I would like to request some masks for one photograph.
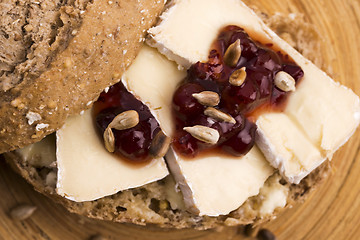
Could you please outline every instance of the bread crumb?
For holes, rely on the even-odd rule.
[[[37,124],[36,127],[36,131],[40,131],[40,130],[48,127],[49,125],[50,124],[39,123],[41,124]]]
[[[35,122],[40,120],[42,119],[40,114],[33,112],[29,111],[26,116],[26,117],[28,120],[28,124],[31,125]]]

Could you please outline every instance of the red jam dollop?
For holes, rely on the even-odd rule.
[[[151,159],[149,152],[150,147],[153,139],[159,131],[161,131],[160,127],[157,121],[150,111],[149,108],[136,98],[129,92],[121,82],[110,87],[108,91],[101,94],[98,100],[94,104],[94,108],[95,122],[100,134],[102,135],[107,127],[116,116],[121,113],[130,110],[135,110],[139,115],[139,122],[135,127],[124,130],[117,130],[113,129],[115,140],[115,154],[117,154],[132,162],[144,162]]]
[[[190,67],[186,78],[176,91],[173,97],[173,108],[176,124],[176,134],[173,144],[177,152],[187,157],[194,157],[201,152],[217,148],[223,152],[238,156],[244,155],[254,146],[256,126],[250,119],[253,112],[264,106],[270,106],[272,111],[281,110],[289,93],[278,89],[274,84],[275,75],[280,71],[284,71],[293,77],[297,85],[304,74],[301,68],[289,60],[288,56],[270,49],[271,44],[265,46],[251,39],[244,29],[236,26],[227,26],[221,30],[209,55],[209,59],[207,63],[198,62]],[[236,123],[218,121],[205,115],[204,111],[207,107],[199,103],[192,95],[204,91],[214,91],[220,96],[220,102],[215,108],[230,115],[235,119]],[[182,128],[200,125],[216,129],[220,135],[219,141],[215,145],[211,145],[195,138]],[[224,55],[229,46],[238,40],[240,38],[241,56],[235,66],[231,67],[224,63]],[[241,86],[230,85],[229,78],[233,72],[246,66],[246,80]]]

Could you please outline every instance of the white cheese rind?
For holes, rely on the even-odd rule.
[[[141,186],[161,179],[168,175],[168,171],[163,158],[153,160],[149,163],[144,165],[135,165],[127,162],[120,157],[108,152],[105,148],[102,139],[96,132],[91,114],[91,110],[87,110],[83,115],[74,116],[69,118],[61,129],[57,131],[57,146],[56,153],[58,169],[58,177],[56,190],[59,195],[76,202],[90,201],[114,194],[120,191]]]
[[[243,28],[252,36],[264,43],[272,43],[283,52],[289,55],[304,71],[305,75],[295,92],[290,95],[288,104],[284,111],[292,121],[301,133],[298,137],[305,137],[316,147],[321,154],[321,159],[330,158],[335,151],[346,142],[356,129],[360,121],[360,99],[349,89],[336,83],[321,70],[304,57],[267,27],[255,13],[239,0],[176,0],[167,11],[163,14],[161,23],[148,31],[153,39],[149,42],[165,54],[172,53],[167,57],[180,63],[187,67],[196,62],[207,60],[211,45],[216,38],[220,28],[230,24],[237,25]],[[258,133],[263,137],[257,143],[270,162],[279,167],[283,166],[278,162],[286,162],[286,159],[279,159],[273,136],[268,135],[263,131]],[[312,168],[288,176],[288,180],[296,182],[306,176]],[[313,167],[323,162],[314,157]],[[282,128],[289,128],[285,124]],[[306,159],[298,159],[306,162]],[[303,148],[304,153],[308,150]]]
[[[239,25],[249,29],[253,29],[258,32],[262,32],[261,20],[240,1],[236,0],[174,0],[167,10],[162,15],[160,24],[148,30],[152,40],[147,43],[156,48],[171,60],[175,60],[178,64],[187,68],[198,61],[207,61],[211,45],[216,38],[219,31],[222,27],[232,24]]]
[[[260,116],[257,121],[256,124],[258,128],[257,131],[256,141],[258,145],[271,165],[279,170],[280,173],[288,182],[297,184],[313,170],[323,163],[326,158],[323,157],[318,150],[297,127],[284,113],[267,113]]]
[[[359,124],[360,120],[360,109],[359,98],[349,89],[337,83],[320,71],[316,71],[314,64],[301,66],[305,72],[304,78],[295,92],[289,97],[289,101],[285,111],[298,125],[306,134],[313,143],[322,151],[323,155],[329,157],[349,139]],[[305,73],[310,72],[312,75]]]
[[[243,157],[236,158],[229,156],[210,156],[198,157],[194,159],[182,159],[172,148],[166,156],[166,159],[170,170],[183,193],[186,207],[192,212],[200,215],[217,216],[227,214],[241,206],[249,197],[257,195],[260,189],[268,177],[273,174],[274,170],[267,162],[256,146],[250,152]]]
[[[186,71],[182,71],[178,69],[175,63],[169,61],[155,50],[145,45],[144,45],[137,57],[130,67],[122,77],[122,81],[126,85],[127,89],[143,102],[148,105],[157,118],[158,121],[162,129],[167,136],[172,136],[173,127],[172,104],[172,97],[178,85],[186,76]]]

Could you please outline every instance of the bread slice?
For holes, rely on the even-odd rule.
[[[118,82],[122,74],[136,56],[143,40],[145,32],[154,22],[164,6],[164,1],[151,0],[133,1],[84,0],[70,1],[41,1],[31,2],[23,0],[18,1],[6,0],[0,3],[1,8],[0,37],[1,52],[0,57],[0,116],[8,116],[0,118],[0,153],[16,149],[38,141],[61,127],[68,116],[87,109],[105,88]]]
[[[162,227],[207,229],[225,225],[229,226],[243,224],[258,224],[270,220],[280,212],[283,208],[277,208],[273,214],[264,215],[260,214],[260,207],[264,199],[264,191],[260,191],[259,195],[250,198],[239,208],[226,216],[212,217],[205,216],[201,217],[191,214],[184,209],[181,195],[171,176],[157,182],[151,183],[141,187],[124,191],[95,201],[79,203],[70,201],[57,195],[55,191],[56,175],[56,166],[53,158],[34,155],[26,159],[16,150],[5,155],[8,162],[28,181],[34,186],[36,190],[47,195],[63,205],[72,212],[94,218],[119,222],[135,223],[140,225],[155,224]],[[265,14],[259,13],[270,26],[279,34],[283,36],[297,49],[319,65],[323,62],[311,54],[321,48],[318,33],[308,24],[304,23],[302,17],[290,18],[279,15],[269,18]],[[288,189],[287,207],[305,199],[309,192],[316,188],[330,172],[330,165],[328,160],[297,185],[287,183],[277,174],[270,178],[265,185],[270,184],[270,181],[274,181]],[[50,153],[55,147],[54,136],[48,136],[45,141],[49,142]],[[43,147],[43,152],[47,151]]]

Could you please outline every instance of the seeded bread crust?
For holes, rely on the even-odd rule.
[[[95,0],[83,5],[83,10],[76,5],[62,6],[50,6],[54,14],[42,20],[50,28],[59,29],[41,37],[47,41],[40,41],[19,53],[13,50],[9,55],[15,56],[11,58],[3,58],[0,65],[5,69],[1,72],[0,107],[0,136],[0,153],[17,149],[38,141],[61,127],[68,115],[77,114],[90,107],[92,103],[106,87],[110,86],[119,81],[121,76],[136,56],[141,46],[145,32],[154,22],[164,6],[164,1],[154,0],[130,1],[121,1]],[[43,56],[29,60],[30,56],[24,54],[33,50],[35,55]],[[24,21],[29,21],[33,18],[23,20],[19,18],[25,25],[19,28],[26,30],[28,25]],[[26,44],[26,36],[22,39],[21,35],[17,37]],[[9,11],[0,13],[6,16],[10,15]],[[38,68],[34,67],[37,60],[40,64]],[[87,2],[78,0],[68,2]],[[43,5],[49,1],[40,1]],[[33,67],[29,62],[35,62]],[[55,23],[50,25],[48,20]],[[7,44],[13,45],[16,41]],[[7,37],[12,37],[13,32]],[[28,69],[23,67],[28,64]],[[8,64],[3,64],[6,60]]]
[[[36,168],[30,165],[25,161],[15,152],[5,153],[6,161],[32,185],[39,192],[46,195],[64,206],[71,212],[92,218],[123,223],[132,223],[140,225],[145,225],[154,224],[160,227],[167,228],[193,228],[201,230],[226,226],[230,226],[250,224],[257,225],[271,220],[285,209],[276,209],[274,214],[264,217],[260,217],[259,213],[259,209],[262,198],[260,194],[250,198],[240,207],[226,216],[212,217],[205,216],[201,217],[192,214],[181,208],[173,210],[170,206],[168,199],[167,185],[173,181],[171,176],[159,181],[145,185],[141,187],[125,191],[93,201],[79,203],[68,200],[56,194],[55,187],[47,184],[46,177],[51,172],[56,170],[47,168]],[[286,208],[293,206],[296,203],[303,202],[311,191],[312,191],[326,179],[331,170],[330,163],[327,161],[314,171],[297,185],[283,182],[284,185],[289,188],[289,193]],[[165,203],[166,208],[161,208],[161,203]]]
[[[73,202],[61,197],[55,193],[55,187],[48,184],[45,177],[51,172],[56,172],[55,168],[41,168],[32,166],[15,152],[10,152],[5,155],[7,160],[12,166],[17,171],[40,192],[50,197],[65,206],[69,211],[89,217],[99,219],[125,223],[132,223],[142,225],[151,224],[155,224],[161,227],[174,228],[194,228],[203,230],[211,228],[244,224],[251,224],[258,225],[275,217],[284,209],[276,209],[273,215],[262,217],[259,216],[259,207],[262,197],[260,194],[249,199],[239,208],[226,216],[212,217],[201,217],[193,215],[182,209],[172,210],[166,197],[168,184],[172,182],[171,175],[163,180],[145,185],[136,189],[128,190],[95,201],[80,203]],[[303,18],[300,16],[290,18],[282,15],[277,15],[270,18],[263,13],[259,13],[263,18],[267,24],[271,26],[277,33],[285,38],[288,42],[321,67],[322,63],[321,59],[313,53],[318,51],[321,47],[318,34],[311,25],[304,23]],[[290,185],[284,181],[280,181],[289,188],[289,193],[286,207],[290,207],[296,203],[301,202],[330,174],[330,163],[327,161],[301,181],[299,185]],[[165,202],[165,209],[160,205]]]

